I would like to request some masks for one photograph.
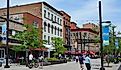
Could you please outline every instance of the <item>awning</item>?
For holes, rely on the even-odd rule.
[[[29,50],[41,51],[47,51],[47,48],[32,48]]]
[[[52,46],[54,45],[49,45],[43,44],[44,46],[50,50],[52,50],[56,48]]]

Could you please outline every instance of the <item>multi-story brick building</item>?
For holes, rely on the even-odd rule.
[[[47,40],[48,41],[47,45],[44,45],[48,48],[50,49],[48,51],[52,50],[52,46],[51,39],[54,37],[58,37],[62,38],[62,24],[63,24],[62,20],[63,22],[62,18],[62,14],[57,10],[53,7],[45,2],[38,2],[40,3],[35,3],[23,5],[10,7],[10,14],[20,13],[24,13],[25,12],[29,13],[29,14],[23,14],[26,16],[23,18],[24,22],[22,23],[26,24],[24,23],[29,23],[33,22],[35,26],[36,25],[40,27],[38,27],[40,30],[41,35],[40,38],[42,38],[43,40]],[[0,14],[1,16],[5,16],[6,14],[6,8],[1,8],[0,10]],[[34,16],[38,17],[35,19],[32,17]],[[38,20],[39,18],[39,21],[36,21],[36,19]],[[31,14],[32,15],[28,15],[30,14]],[[30,18],[25,18],[28,17]],[[42,29],[42,33],[41,31]]]
[[[18,32],[20,31],[24,31],[25,29],[25,27],[23,27],[23,24],[31,24],[35,26],[36,27],[41,29],[42,27],[41,28],[42,24],[40,23],[39,25],[39,22],[43,21],[42,20],[42,19],[35,16],[29,13],[25,12],[21,13],[10,14],[10,20],[11,20],[13,21],[9,23],[9,46],[13,47],[15,45],[20,45],[20,41],[16,40],[17,39],[12,38],[12,35],[14,35]],[[6,27],[6,22],[4,21],[2,22],[0,22],[0,32],[1,30],[0,35],[3,39],[6,38],[4,34],[4,37],[2,33],[3,33],[4,26],[3,28],[4,24]],[[2,40],[2,44],[3,44],[0,48],[0,52],[1,50],[3,54],[1,55],[4,56],[5,56],[5,49],[4,45],[6,44],[6,40]],[[14,57],[14,54],[12,53],[9,54]],[[40,32],[40,41],[41,39],[41,33],[43,32]],[[4,18],[7,16],[4,16],[6,15],[2,16]],[[12,50],[9,49],[10,53]],[[5,57],[1,57],[0,55],[0,58],[4,58]]]
[[[76,49],[76,50],[83,51],[90,51],[99,52],[99,44],[95,43],[94,41],[96,37],[98,34],[99,33],[89,28],[78,28],[76,25],[76,23],[72,23],[71,36],[71,41],[72,51]]]
[[[93,23],[89,23],[91,22],[84,24],[83,23],[83,28],[89,28],[95,31],[99,32],[99,26]]]
[[[71,50],[70,41],[70,27],[71,21],[70,23],[71,18],[72,17],[65,12],[63,11],[59,11],[62,13],[63,19],[63,27],[62,31],[63,29],[63,34],[64,46],[70,51]]]

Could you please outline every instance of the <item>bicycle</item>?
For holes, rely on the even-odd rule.
[[[39,61],[38,63],[37,59],[33,59],[32,62],[29,63],[28,66],[30,69],[34,67],[37,68],[39,67]]]

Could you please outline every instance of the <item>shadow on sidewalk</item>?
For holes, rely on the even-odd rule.
[[[121,70],[121,64],[120,67],[119,66],[118,70]]]

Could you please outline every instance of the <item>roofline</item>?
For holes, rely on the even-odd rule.
[[[72,17],[64,11],[62,10],[59,11],[62,12],[68,16],[70,18]]]
[[[49,7],[61,15],[63,14],[61,13],[56,9],[47,3],[45,2],[36,2],[38,3],[33,3],[21,5],[18,5],[10,7],[11,8],[20,7],[30,5],[38,4],[42,4],[42,3],[47,6]],[[0,8],[0,10],[4,9],[8,9],[6,8]]]
[[[32,3],[28,4],[20,5],[11,6],[10,8],[20,7],[24,6],[37,4],[41,4],[43,2],[38,2],[36,3]],[[0,8],[0,10],[4,9],[8,9],[6,7],[4,8]]]
[[[73,23],[77,25],[75,22],[71,22],[71,25]]]
[[[60,11],[59,11],[50,5],[46,2],[42,2],[42,3],[55,11],[61,15],[62,15],[64,14],[60,13]]]
[[[99,32],[97,32],[89,28],[81,28],[77,29],[71,29],[72,32],[77,31],[89,31],[94,33],[99,34]]]

